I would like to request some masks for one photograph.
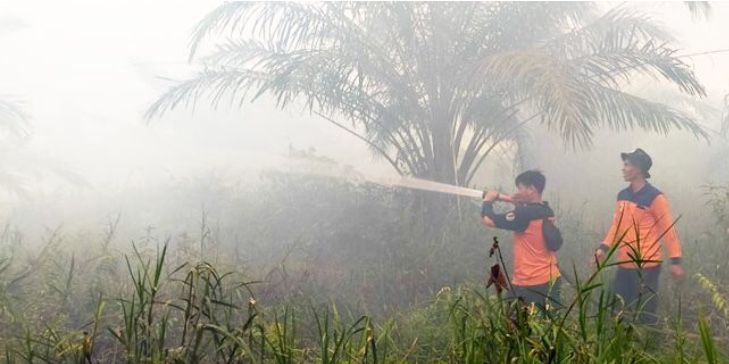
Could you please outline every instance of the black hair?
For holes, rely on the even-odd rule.
[[[532,186],[541,194],[544,190],[546,183],[546,178],[541,171],[537,170],[530,170],[523,172],[516,177],[515,182],[516,185],[522,184],[526,186]]]

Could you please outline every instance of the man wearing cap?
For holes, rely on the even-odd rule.
[[[668,205],[668,201],[663,193],[647,182],[652,161],[646,152],[639,148],[632,152],[621,154],[623,165],[622,172],[625,180],[630,185],[617,195],[617,206],[611,228],[595,253],[595,259],[600,260],[617,243],[616,253],[619,264],[615,278],[615,293],[621,297],[626,307],[640,310],[638,321],[647,324],[656,324],[658,281],[661,268],[662,251],[658,241],[663,240],[668,252],[670,271],[674,278],[681,279],[685,273],[681,263],[682,254],[680,241],[673,225],[674,221]]]

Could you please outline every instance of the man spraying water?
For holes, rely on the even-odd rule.
[[[548,228],[554,228],[551,221],[554,217],[554,213],[542,196],[546,182],[545,176],[539,171],[531,170],[521,173],[515,180],[517,193],[511,196],[492,191],[485,192],[483,198],[482,213],[483,223],[488,227],[513,231],[513,262],[514,272],[512,277],[513,297],[522,299],[528,304],[533,303],[544,310],[549,305],[559,307],[561,280],[555,252],[561,243],[561,237],[557,241],[549,236]],[[493,205],[497,200],[514,204],[514,208],[503,214],[495,213]]]

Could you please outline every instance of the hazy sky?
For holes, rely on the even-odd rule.
[[[357,164],[357,156],[367,152],[364,146],[350,144],[336,150],[331,147],[343,138],[338,130],[301,115],[298,110],[276,111],[269,105],[250,105],[240,111],[211,113],[204,107],[191,118],[189,110],[181,110],[147,125],[142,117],[144,110],[169,84],[157,76],[182,78],[192,70],[187,64],[189,33],[196,23],[220,1],[62,1],[22,1],[0,2],[0,21],[9,24],[0,36],[0,94],[9,94],[25,99],[25,108],[32,115],[33,135],[31,142],[32,149],[62,162],[88,179],[94,185],[149,183],[168,176],[182,177],[200,171],[235,171],[281,163],[290,144],[299,149],[315,146],[325,154],[335,154],[339,159]]]
[[[359,168],[371,163],[367,149],[359,142],[327,124],[301,114],[299,110],[277,111],[267,104],[248,105],[242,111],[198,112],[193,118],[184,109],[147,125],[142,118],[143,111],[168,86],[157,75],[181,78],[192,70],[186,63],[190,30],[197,21],[221,2],[208,0],[184,1],[154,0],[138,1],[63,1],[3,0],[0,4],[0,75],[0,94],[16,95],[26,101],[26,109],[32,116],[33,134],[30,147],[33,151],[56,159],[82,175],[94,185],[122,186],[152,182],[169,177],[177,178],[201,171],[236,171],[281,163],[290,144],[298,148],[314,146],[323,154]],[[729,4],[714,4],[713,15],[709,21],[693,21],[684,4],[642,3],[646,8],[674,30],[686,53],[729,48]],[[697,72],[714,99],[729,91],[729,53],[698,57],[689,61],[697,66]]]

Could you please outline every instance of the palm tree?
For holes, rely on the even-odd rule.
[[[24,109],[22,103],[15,97],[0,95],[0,192],[8,192],[16,196],[27,198],[33,194],[35,186],[33,180],[44,179],[52,177],[75,186],[88,186],[87,182],[78,174],[70,170],[61,163],[47,156],[34,152],[26,147],[30,137],[30,129],[29,116]],[[18,18],[0,18],[0,34],[23,27],[24,23]]]
[[[219,6],[198,24],[192,36],[190,57],[192,61],[203,47],[210,50],[203,59],[204,69],[199,74],[172,87],[151,106],[146,115],[151,118],[177,107],[207,100],[214,106],[229,100],[239,106],[267,94],[274,97],[280,109],[297,104],[366,142],[376,154],[384,158],[399,173],[460,185],[469,185],[484,159],[499,145],[514,142],[519,130],[528,122],[541,122],[562,136],[566,144],[576,148],[589,148],[594,129],[604,127],[622,131],[637,128],[662,133],[681,128],[706,139],[707,133],[696,121],[671,107],[633,95],[625,90],[630,81],[650,77],[674,86],[689,96],[705,96],[705,91],[688,65],[676,56],[671,35],[646,15],[622,6],[603,12],[593,3],[533,3],[511,2],[450,3],[346,3],[230,2]]]

